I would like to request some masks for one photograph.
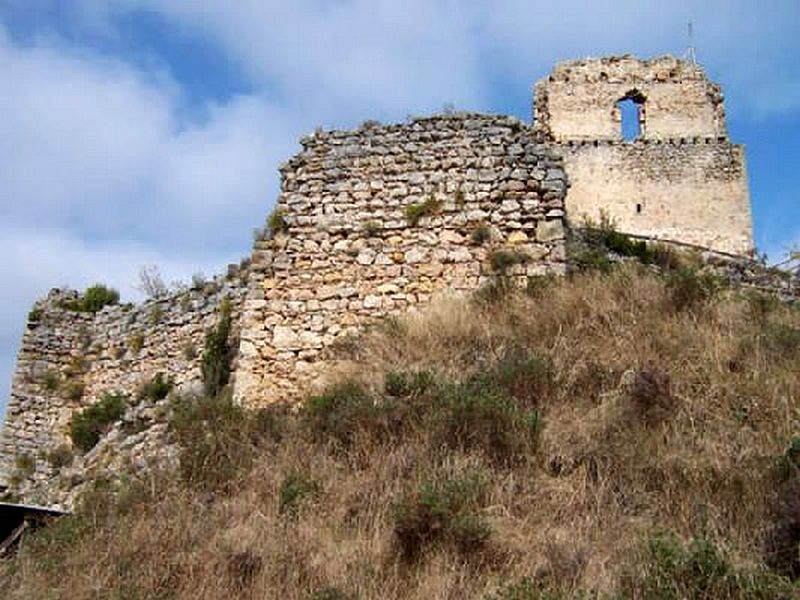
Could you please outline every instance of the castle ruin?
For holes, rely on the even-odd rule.
[[[72,293],[56,289],[36,304],[37,319],[29,321],[21,345],[0,445],[0,485],[23,491],[26,499],[46,503],[68,503],[66,491],[51,484],[58,473],[45,460],[35,459],[35,466],[21,481],[14,467],[20,456],[40,457],[68,440],[70,417],[111,390],[131,391],[160,371],[184,387],[198,383],[204,331],[213,324],[221,298],[230,299],[239,346],[232,368],[235,399],[248,406],[301,397],[324,381],[333,344],[379,318],[427,303],[436,292],[469,293],[493,277],[491,255],[502,250],[526,258],[508,269],[517,278],[567,271],[566,240],[570,227],[607,214],[621,231],[645,238],[698,246],[733,259],[746,260],[753,250],[744,150],[727,139],[721,91],[697,66],[668,56],[644,61],[629,56],[564,62],[535,87],[533,125],[505,116],[455,113],[388,125],[367,122],[357,130],[318,132],[301,140],[302,150],[281,167],[281,189],[273,219],[280,225],[275,235],[255,242],[252,257],[223,277],[139,306],[108,306],[96,314],[71,312],[62,301]],[[634,103],[637,136],[624,140],[622,100]],[[125,443],[137,457],[157,438],[144,431]],[[50,376],[77,381],[82,393],[69,395],[46,382]],[[79,460],[98,460],[94,450]]]

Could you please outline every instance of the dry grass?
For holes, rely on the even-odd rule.
[[[444,297],[427,309],[374,329],[361,341],[349,372],[360,390],[310,405],[298,417],[286,416],[277,438],[270,417],[268,443],[258,437],[259,427],[226,418],[254,441],[225,445],[230,433],[207,432],[205,446],[220,451],[248,452],[247,460],[212,461],[231,469],[224,485],[198,485],[199,452],[188,454],[195,466],[189,483],[161,476],[128,496],[121,511],[102,493],[86,508],[32,539],[14,566],[6,564],[0,591],[7,598],[318,598],[500,598],[505,600],[589,596],[692,598],[794,597],[798,590],[764,565],[779,562],[783,573],[796,576],[800,515],[792,498],[798,477],[794,454],[781,461],[794,436],[800,434],[800,350],[796,346],[800,312],[777,305],[755,320],[751,301],[730,292],[678,305],[664,280],[626,267],[606,276],[586,274],[551,286],[540,297],[512,296],[492,307]],[[450,443],[441,434],[452,414],[431,409],[465,382],[492,380],[493,393],[541,416],[535,443],[511,447],[516,460],[495,460],[495,438],[486,433],[497,413],[469,412],[483,421],[459,421],[465,443]],[[450,482],[478,476],[481,492],[453,500]],[[502,370],[510,355],[535,358],[536,369]],[[288,483],[314,490],[292,498],[292,510],[281,509]],[[414,386],[396,374],[423,372],[428,383]],[[390,395],[383,391],[387,372],[390,376]],[[366,403],[346,403],[364,393]],[[768,553],[783,552],[781,563]]]

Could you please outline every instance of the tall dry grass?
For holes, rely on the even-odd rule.
[[[800,528],[800,502],[793,501],[800,455],[786,451],[800,431],[800,312],[727,290],[689,300],[663,279],[629,267],[604,276],[587,274],[537,287],[533,296],[513,293],[492,304],[442,297],[425,310],[382,323],[349,348],[342,377],[351,382],[294,416],[283,412],[246,416],[226,407],[216,424],[214,406],[199,411],[183,442],[215,454],[207,463],[202,452],[187,453],[183,476],[164,474],[125,487],[122,499],[102,489],[87,497],[80,512],[31,538],[15,563],[5,563],[0,591],[8,598],[263,598],[336,600],[346,598],[501,598],[506,600],[567,597],[696,598],[795,597],[799,590],[788,579],[800,563],[793,527]],[[458,404],[474,388],[511,400],[539,416],[532,443],[500,447],[516,460],[496,460],[497,449],[520,414],[501,404]],[[526,368],[508,367],[508,356],[533,357]],[[480,481],[469,497],[459,482]],[[204,478],[206,463],[217,471]]]

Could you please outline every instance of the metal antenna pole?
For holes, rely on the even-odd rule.
[[[697,65],[696,54],[695,49],[693,41],[693,25],[692,21],[688,21],[688,49],[683,57],[694,65]]]

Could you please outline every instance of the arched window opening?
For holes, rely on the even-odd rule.
[[[622,138],[626,141],[633,141],[641,136],[644,117],[644,105],[645,99],[643,95],[636,91],[630,92],[617,103],[620,117]]]

